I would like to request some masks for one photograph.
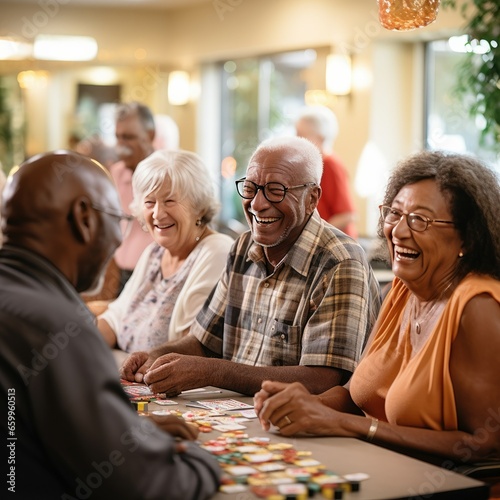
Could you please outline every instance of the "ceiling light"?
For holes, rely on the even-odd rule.
[[[85,61],[94,59],[98,51],[98,46],[95,38],[84,36],[70,36],[48,35],[39,35],[35,37],[34,55],[35,59],[66,61]]]
[[[20,41],[15,40],[9,37],[0,38],[0,60],[20,60],[25,59],[31,57],[33,49],[32,44]]]

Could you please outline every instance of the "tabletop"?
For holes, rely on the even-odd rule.
[[[371,500],[414,499],[422,500],[430,498],[457,500],[474,498],[475,500],[488,499],[489,486],[479,481],[354,438],[312,437],[285,438],[276,431],[265,432],[255,418],[244,423],[246,433],[251,437],[260,437],[269,438],[271,443],[280,443],[291,444],[298,452],[310,452],[312,458],[320,462],[329,470],[341,476],[353,473],[366,473],[369,477],[360,483],[359,491],[344,492],[342,499]],[[148,405],[148,411],[164,410],[169,407],[184,412],[196,409],[188,405],[198,400],[229,398],[252,405],[253,399],[234,392],[208,387],[198,392],[188,392],[173,399],[178,405],[170,407],[161,406],[153,402]],[[213,498],[217,500],[249,500],[256,497],[249,490],[241,493],[217,493]],[[222,432],[214,430],[207,433],[200,433],[199,439],[201,443],[218,438]],[[319,492],[315,497],[319,499],[324,498]]]

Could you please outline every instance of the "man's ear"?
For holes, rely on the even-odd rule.
[[[80,197],[74,200],[70,208],[70,215],[69,219],[74,234],[77,239],[83,243],[89,243],[93,238],[97,226],[96,222],[95,211],[93,210],[89,199],[85,197]]]
[[[308,199],[307,214],[312,214],[316,208],[317,206],[322,193],[321,187],[318,185],[311,189]]]

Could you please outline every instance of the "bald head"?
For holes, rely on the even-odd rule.
[[[269,139],[261,143],[255,151],[249,161],[249,169],[256,165],[260,165],[265,157],[279,156],[282,161],[287,164],[289,168],[294,170],[294,175],[299,182],[308,182],[312,181],[319,185],[323,171],[323,163],[321,155],[316,146],[311,142],[305,138],[292,136],[288,137],[278,137]]]
[[[76,153],[67,151],[56,151],[35,156],[14,169],[8,177],[3,196],[2,206],[4,243],[22,247],[47,258],[67,276],[77,289],[91,285],[96,276],[82,277],[83,272],[99,272],[120,242],[119,220],[106,220],[103,213],[95,210],[95,206],[103,207],[115,213],[121,213],[118,195],[112,181],[104,167],[92,160]],[[104,230],[108,233],[105,238],[101,237]],[[102,259],[101,264],[95,259]],[[87,267],[92,260],[92,267]]]

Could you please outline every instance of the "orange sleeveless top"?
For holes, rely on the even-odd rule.
[[[451,296],[428,339],[419,352],[412,357],[409,326],[400,336],[400,327],[405,306],[412,294],[398,278],[394,279],[392,288],[383,304],[375,327],[376,331],[375,336],[351,378],[350,392],[354,402],[368,415],[393,424],[441,430],[457,430],[457,419],[453,385],[450,375],[449,364],[452,343],[456,336],[464,307],[471,298],[482,293],[488,293],[500,304],[500,281],[487,277],[470,274],[460,283]]]

